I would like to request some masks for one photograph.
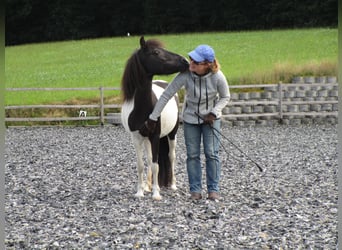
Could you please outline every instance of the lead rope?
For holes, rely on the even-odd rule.
[[[231,144],[245,156],[246,156],[248,160],[249,160],[257,166],[260,172],[263,172],[263,170],[261,166],[254,160],[250,157],[241,149],[234,143],[229,139],[222,133],[217,129],[210,124],[209,125],[212,129],[225,139]],[[220,144],[226,153],[229,155],[228,151],[227,150],[219,139],[217,135],[214,132],[214,134],[218,140]],[[202,120],[204,120],[204,118],[196,112],[194,113]]]

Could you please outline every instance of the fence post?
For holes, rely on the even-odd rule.
[[[281,80],[278,84],[278,92],[279,104],[278,102],[279,110],[279,116],[280,122],[281,122],[283,118],[282,105],[283,94],[282,93],[282,84]]]
[[[105,125],[104,124],[104,97],[103,88],[101,85],[100,90],[100,118],[101,126]]]

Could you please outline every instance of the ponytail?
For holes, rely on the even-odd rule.
[[[220,69],[221,67],[217,59],[215,58],[213,62],[209,64],[211,65],[209,67],[211,72],[213,73],[217,73]]]

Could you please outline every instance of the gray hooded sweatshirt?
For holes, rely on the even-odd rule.
[[[149,117],[152,120],[157,120],[168,101],[176,94],[178,90],[184,87],[186,91],[182,114],[184,122],[192,124],[199,124],[203,123],[203,120],[199,118],[197,114],[203,116],[212,113],[218,118],[220,118],[223,109],[227,104],[230,99],[230,92],[228,87],[228,83],[223,73],[220,70],[216,73],[211,73],[201,76],[197,75],[190,71],[186,71],[178,74],[168,86],[163,93],[156,104],[152,113]]]

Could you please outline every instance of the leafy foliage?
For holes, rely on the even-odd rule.
[[[142,1],[138,0],[123,1],[115,0],[57,0],[53,1],[39,0],[7,0],[6,5],[6,45],[51,41],[69,40],[90,38],[120,36],[124,36],[128,33],[137,35],[142,34],[163,34],[189,32],[218,31],[247,30],[253,30],[281,28],[328,27],[336,27],[338,22],[337,7],[337,0],[280,0],[276,1],[268,0],[219,0],[204,4],[198,0],[177,0],[169,1],[147,0]]]

